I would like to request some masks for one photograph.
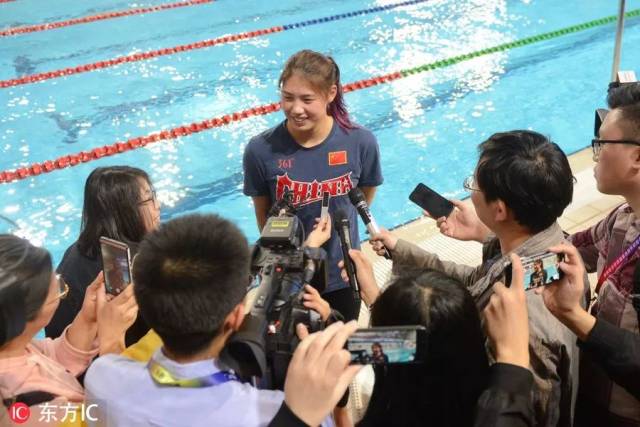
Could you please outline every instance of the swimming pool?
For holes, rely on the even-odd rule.
[[[277,80],[284,60],[298,49],[311,48],[333,55],[340,66],[344,83],[405,69],[616,14],[616,2],[531,0],[527,1],[433,0],[247,39],[34,83],[0,89],[0,170],[7,170],[179,126],[278,101]],[[385,184],[378,190],[373,210],[379,223],[389,228],[418,216],[421,211],[406,198],[419,180],[450,197],[464,197],[461,181],[473,171],[477,144],[496,131],[527,127],[550,135],[568,154],[587,146],[592,135],[593,109],[604,104],[605,91],[610,75],[615,24],[607,24],[518,48],[490,54],[346,94],[348,108],[357,122],[372,130],[379,140]],[[28,237],[51,250],[57,263],[64,249],[77,238],[81,213],[83,184],[90,171],[97,166],[131,164],[149,171],[163,204],[163,220],[190,212],[216,212],[234,220],[253,241],[258,235],[251,203],[242,193],[242,152],[250,137],[282,120],[282,112],[248,118],[223,126],[34,177],[0,185],[1,213],[17,222]],[[228,35],[326,17],[398,2],[351,0],[220,1],[0,38],[0,81]],[[66,20],[109,11],[164,4],[160,2],[131,3],[117,0],[97,0],[90,3],[60,0],[45,7],[36,0],[18,0],[0,4],[0,29]],[[626,20],[621,69],[639,69],[640,17]],[[628,1],[627,10],[640,7],[640,2]]]

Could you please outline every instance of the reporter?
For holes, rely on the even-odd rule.
[[[86,289],[96,275],[103,269],[99,239],[102,235],[129,244],[133,256],[137,250],[137,246],[145,234],[155,229],[159,225],[160,205],[147,173],[140,169],[126,166],[98,167],[90,173],[85,184],[81,231],[77,241],[66,250],[62,260],[56,269],[69,285],[69,295],[60,305],[59,309],[45,328],[46,336],[53,338],[60,336],[65,327],[70,324],[80,309]],[[126,337],[127,346],[137,342],[150,329],[140,317],[129,330]]]
[[[565,260],[558,266],[564,273],[564,277],[548,286],[536,289],[536,293],[541,294],[546,307],[564,324],[578,336],[580,349],[589,355],[606,373],[612,380],[640,400],[640,335],[617,327],[600,318],[594,317],[580,306],[580,300],[584,292],[584,265],[576,248],[568,243],[549,248],[552,252],[565,254]]]
[[[85,371],[95,355],[118,350],[118,346],[97,344],[96,338],[103,339],[105,343],[121,342],[125,331],[135,319],[137,307],[131,291],[122,293],[111,302],[106,303],[102,273],[88,287],[80,310],[71,324],[66,327],[59,338],[38,340],[33,338],[49,321],[69,290],[65,282],[53,273],[50,254],[44,249],[33,246],[26,240],[10,235],[0,235],[0,317],[3,321],[0,339],[0,394],[4,402],[22,402],[30,406],[49,401],[64,402],[81,402],[84,398],[84,391],[76,377]]]

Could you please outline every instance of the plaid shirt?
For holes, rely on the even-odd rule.
[[[613,262],[640,234],[640,220],[626,202],[615,209],[605,218],[587,230],[572,235],[570,239],[580,252],[588,272],[597,272],[599,276],[605,268]],[[640,402],[622,388],[612,382],[602,369],[589,358],[584,352],[581,356],[580,383],[580,400],[585,399],[589,408],[598,408],[611,414],[616,419],[622,418],[627,424],[640,425]],[[636,264],[640,258],[640,250],[636,250],[620,268],[608,277],[601,287],[597,301],[592,310],[593,315],[623,329],[638,333],[638,316],[632,305],[631,295],[633,291],[633,275]]]

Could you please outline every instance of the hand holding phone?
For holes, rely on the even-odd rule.
[[[436,192],[425,185],[426,184],[419,183],[409,196],[409,199],[426,211],[435,219],[442,217],[448,217],[453,210],[454,206],[451,202]]]
[[[100,240],[101,251],[106,292],[113,295],[119,295],[131,282],[131,266],[130,249],[125,243],[115,240],[107,238],[103,236]]]

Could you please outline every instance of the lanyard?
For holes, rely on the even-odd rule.
[[[596,287],[596,294],[599,294],[602,285],[613,273],[617,271],[640,246],[640,236],[638,236],[621,255],[610,264],[601,274],[598,280]]]
[[[233,372],[220,371],[208,376],[188,379],[180,379],[173,376],[165,367],[154,361],[149,361],[148,368],[151,376],[155,383],[162,386],[167,386],[189,388],[197,388],[208,387],[222,384],[231,381],[239,381],[238,377]]]

